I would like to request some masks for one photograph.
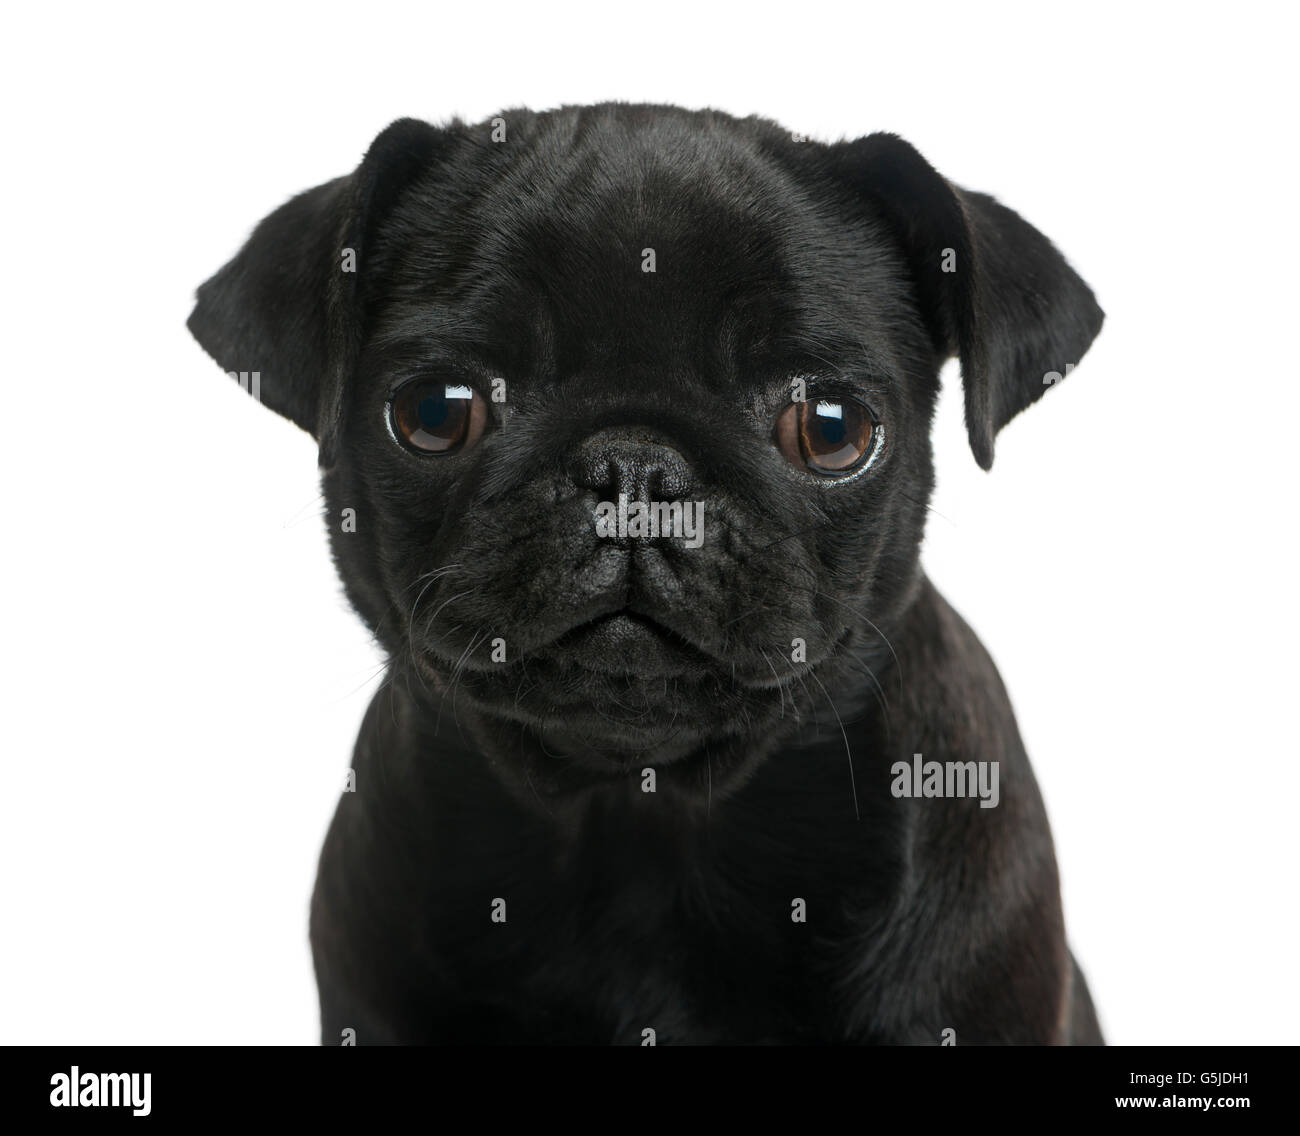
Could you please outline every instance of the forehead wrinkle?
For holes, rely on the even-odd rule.
[[[568,138],[528,137],[504,147],[482,148],[478,168],[488,185],[413,243],[437,247],[438,274],[422,248],[410,248],[408,297],[440,304],[418,332],[403,321],[401,333],[442,336],[491,351],[493,338],[509,342],[517,372],[556,377],[558,368],[580,369],[595,356],[634,366],[664,352],[710,359],[716,369],[735,379],[746,337],[775,353],[788,351],[820,359],[833,369],[857,363],[883,376],[889,370],[869,345],[874,336],[870,282],[861,281],[860,241],[845,241],[844,223],[784,169],[719,136],[671,138],[637,133],[631,129],[572,132]],[[638,287],[642,242],[669,254],[650,288]],[[670,275],[684,259],[686,267],[674,281]],[[555,142],[569,147],[557,156]]]
[[[744,150],[732,139],[673,138],[674,149],[663,149],[661,136],[626,129],[577,135],[569,151],[557,156],[552,150],[521,145],[504,167],[495,170],[490,189],[480,197],[475,212],[476,227],[486,238],[504,240],[508,246],[498,251],[531,252],[526,238],[542,236],[557,238],[561,251],[576,250],[597,232],[629,242],[642,233],[680,235],[681,228],[699,228],[701,219],[724,210],[729,229],[764,227],[758,245],[770,253],[776,249],[776,231],[789,221],[768,203],[789,197],[789,175]]]

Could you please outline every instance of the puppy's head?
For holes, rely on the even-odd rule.
[[[995,433],[1086,351],[1103,319],[1091,292],[1042,234],[990,198],[952,187],[908,144],[886,133],[831,145],[796,140],[769,122],[657,107],[610,105],[545,113],[509,112],[478,127],[397,121],[376,140],[355,173],[298,196],[263,221],[238,256],[200,288],[190,329],[227,372],[259,375],[260,399],[318,438],[333,549],[350,598],[412,683],[470,718],[500,768],[526,774],[533,789],[558,792],[654,764],[672,765],[681,784],[732,785],[815,704],[870,685],[889,652],[886,635],[912,596],[932,471],[928,433],[942,361],[960,356],[970,445],[981,466],[991,466]]]

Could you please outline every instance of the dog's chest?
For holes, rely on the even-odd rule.
[[[532,1018],[527,1028],[552,1040],[624,1044],[739,1043],[788,1043],[832,1037],[838,1030],[834,994],[851,959],[849,921],[861,914],[862,892],[846,895],[845,882],[801,859],[757,856],[735,837],[665,842],[660,834],[629,827],[601,832],[559,856],[537,853],[528,872],[514,877],[497,923],[484,929],[474,970],[491,984],[493,1001]]]

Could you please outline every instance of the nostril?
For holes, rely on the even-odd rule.
[[[616,492],[620,477],[618,466],[613,456],[607,450],[584,447],[569,465],[569,476],[573,483],[580,488],[607,494]]]
[[[677,450],[668,450],[652,471],[651,500],[677,500],[685,498],[694,487],[694,477],[692,469],[683,456]]]

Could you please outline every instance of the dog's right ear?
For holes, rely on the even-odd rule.
[[[365,255],[377,227],[402,192],[448,146],[450,132],[411,118],[395,121],[376,138],[355,172],[298,195],[262,221],[237,255],[198,289],[196,305],[186,325],[201,345],[226,372],[257,374],[260,401],[313,434],[319,443],[321,466],[332,465],[343,387],[355,363],[364,315],[359,277],[365,270]]]

